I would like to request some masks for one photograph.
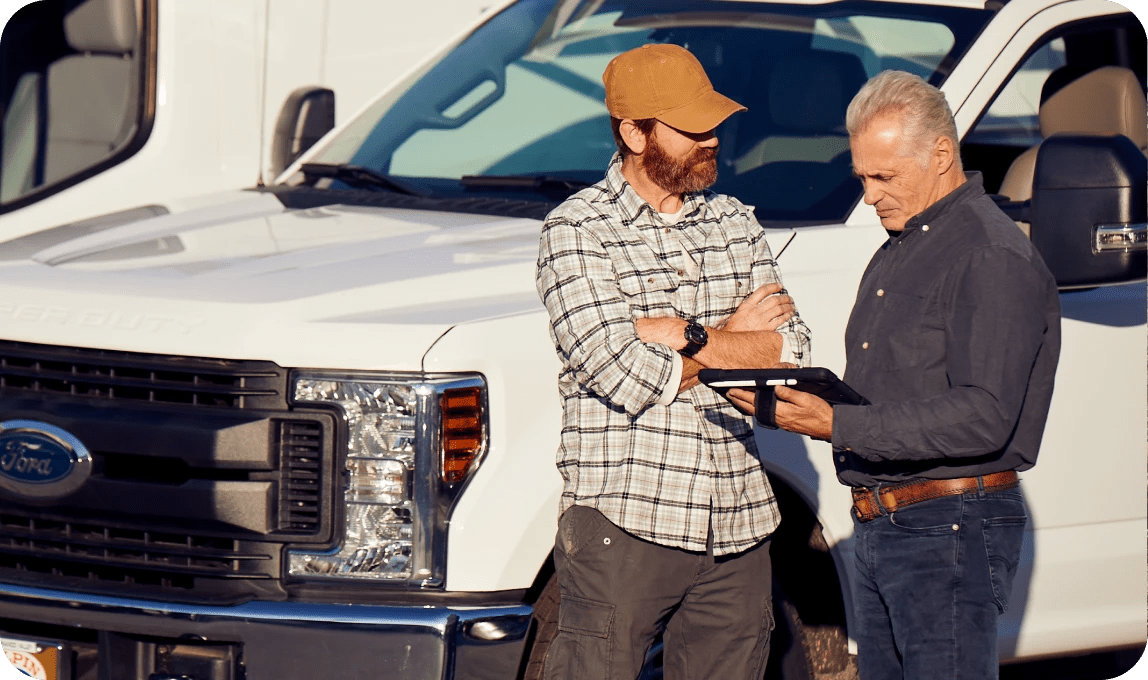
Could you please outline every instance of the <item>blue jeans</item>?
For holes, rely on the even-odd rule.
[[[863,523],[855,520],[855,553],[858,584],[854,599],[860,680],[944,680],[998,678],[997,619],[1006,609],[1019,557],[1027,517],[1020,489],[1001,491],[968,493],[921,502]]]

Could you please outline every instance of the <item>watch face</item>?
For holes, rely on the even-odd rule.
[[[691,323],[686,326],[684,334],[688,342],[700,344],[705,344],[708,339],[708,335],[704,327],[695,323]]]

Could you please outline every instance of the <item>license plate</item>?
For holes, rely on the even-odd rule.
[[[0,638],[0,644],[9,662],[18,670],[30,677],[39,680],[58,680],[58,664],[63,646],[54,643],[42,642],[12,638]]]

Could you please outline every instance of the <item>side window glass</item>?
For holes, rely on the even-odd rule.
[[[1052,106],[1046,105],[1050,97],[1072,84],[1076,90],[1114,94],[1120,92],[1143,101],[1146,65],[1145,30],[1133,15],[1126,14],[1071,25],[1048,35],[1039,43],[1001,89],[981,118],[962,142],[962,157],[965,169],[982,171],[986,191],[1006,195],[1021,202],[1031,197],[1031,173],[1037,148],[1044,136],[1058,132],[1112,132],[1108,114],[1117,104],[1098,100],[1088,95],[1059,98]],[[1078,88],[1077,81],[1083,78],[1112,80],[1099,87]],[[1145,135],[1141,129],[1137,143]],[[1093,73],[1106,68],[1106,73]]]
[[[1041,141],[1038,115],[1042,88],[1048,77],[1055,70],[1066,65],[1064,39],[1058,38],[1044,44],[1026,61],[998,95],[976,128],[977,137],[979,142],[1025,148],[1037,144]]]
[[[142,2],[135,0],[40,0],[21,9],[8,23],[0,40],[0,208],[29,194],[63,184],[94,167],[113,160],[127,150],[145,126],[140,94],[143,80]]]

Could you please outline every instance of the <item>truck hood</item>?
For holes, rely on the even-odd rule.
[[[542,309],[533,285],[540,223],[536,220],[440,212],[340,205],[298,210],[287,209],[272,195],[239,191],[213,206],[145,219],[91,233],[55,234],[30,248],[28,237],[0,244],[0,323],[4,338],[32,342],[226,358],[270,359],[285,366],[386,370],[419,370],[424,352],[452,325]]]

